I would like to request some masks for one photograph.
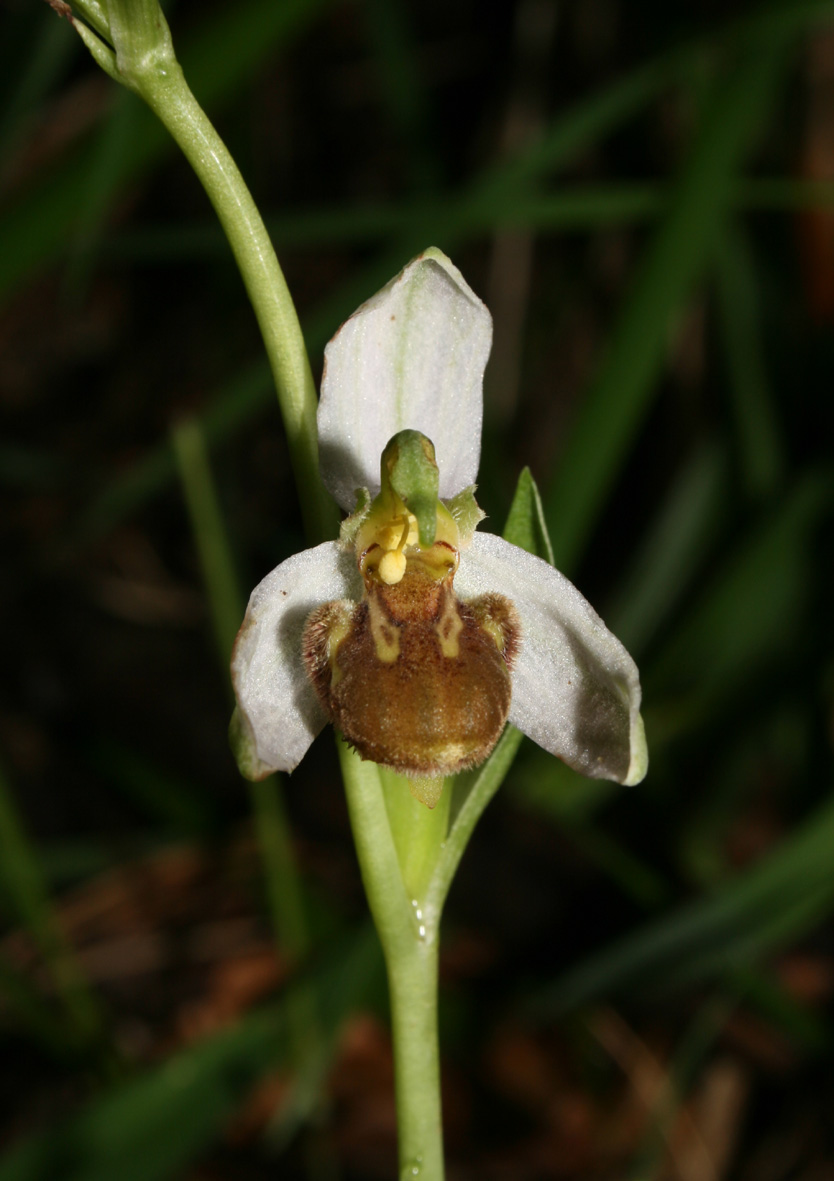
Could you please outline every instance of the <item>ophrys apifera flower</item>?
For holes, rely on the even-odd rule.
[[[254,778],[295,767],[327,720],[333,721],[360,754],[412,777],[439,777],[476,765],[488,756],[507,720],[584,775],[635,784],[645,775],[647,760],[642,724],[638,673],[632,659],[573,585],[546,562],[492,534],[475,531],[482,516],[474,500],[482,417],[482,380],[491,341],[491,317],[454,265],[438,250],[427,250],[351,317],[327,346],[318,421],[323,482],[349,513],[340,538],[286,559],[253,590],[231,665],[238,705],[232,729],[242,773]]]

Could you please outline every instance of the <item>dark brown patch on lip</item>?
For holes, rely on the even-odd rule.
[[[456,598],[451,576],[441,582],[416,569],[392,587],[370,581],[366,599],[346,618],[343,604],[326,604],[311,615],[304,632],[304,660],[318,696],[331,719],[361,755],[410,776],[437,777],[455,773],[482,762],[492,750],[506,722],[511,698],[510,666],[519,641],[520,625],[513,605],[500,595],[487,595],[466,604]],[[439,626],[448,629],[452,620],[457,642],[444,654]],[[332,643],[336,630],[342,636]],[[398,646],[391,656],[394,638]]]

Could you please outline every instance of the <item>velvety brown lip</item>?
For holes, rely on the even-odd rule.
[[[520,627],[513,605],[501,595],[488,595],[464,604],[455,595],[452,574],[440,583],[416,568],[393,587],[371,581],[361,604],[327,603],[312,613],[305,628],[303,647],[305,663],[318,697],[331,719],[362,757],[389,766],[401,774],[434,778],[452,774],[481,763],[492,750],[506,722],[511,700],[511,664],[519,642]]]

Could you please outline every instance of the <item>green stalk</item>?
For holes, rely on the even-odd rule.
[[[109,26],[105,34],[115,51],[90,28],[77,22],[75,26],[98,63],[114,78],[142,97],[177,143],[205,189],[229,241],[261,330],[276,387],[308,537],[317,540],[334,536],[337,524],[335,509],[319,478],[316,420],[317,396],[297,313],[262,218],[231,155],[190,90],[175,55],[168,26],[156,0],[111,0],[108,7]],[[95,28],[101,22],[97,7],[88,0],[79,0],[79,9]]]
[[[408,809],[390,819],[385,797],[395,788],[408,795],[407,784],[359,757],[340,740],[339,752],[350,817],[365,891],[384,952],[390,993],[398,1126],[400,1178],[421,1177],[428,1181],[443,1181],[444,1172],[437,1015],[437,967],[440,909],[426,910],[421,893],[414,897],[404,882],[394,828],[403,836],[401,822]],[[437,850],[442,844],[438,817],[424,806],[417,803],[413,840],[424,851],[411,865],[409,885],[423,882],[431,844]]]
[[[224,145],[188,87],[176,61],[167,70],[156,72],[144,81],[143,96],[182,149],[207,192],[232,247],[263,336],[278,395],[297,486],[301,491],[301,507],[306,530],[311,538],[325,538],[334,534],[335,513],[319,479],[316,422],[316,392],[297,314],[265,226],[240,173]]]
[[[437,1012],[438,981],[437,976],[438,944],[436,928],[434,936],[425,938],[412,954],[391,960],[386,956],[390,994],[392,1030],[394,1051],[400,1178],[419,1177],[432,1181],[442,1181],[444,1174],[443,1143]]]

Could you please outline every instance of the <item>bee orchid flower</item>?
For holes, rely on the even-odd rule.
[[[231,670],[237,701],[231,736],[241,770],[250,779],[295,768],[324,724],[331,720],[360,754],[416,780],[432,780],[476,765],[488,756],[507,721],[582,774],[632,784],[643,778],[647,765],[638,673],[633,660],[575,587],[548,563],[492,534],[476,531],[482,515],[474,500],[482,421],[482,382],[492,336],[491,315],[446,256],[432,248],[419,256],[344,324],[327,347],[318,418],[322,480],[348,516],[339,538],[292,556],[267,575],[253,592],[234,650]]]

